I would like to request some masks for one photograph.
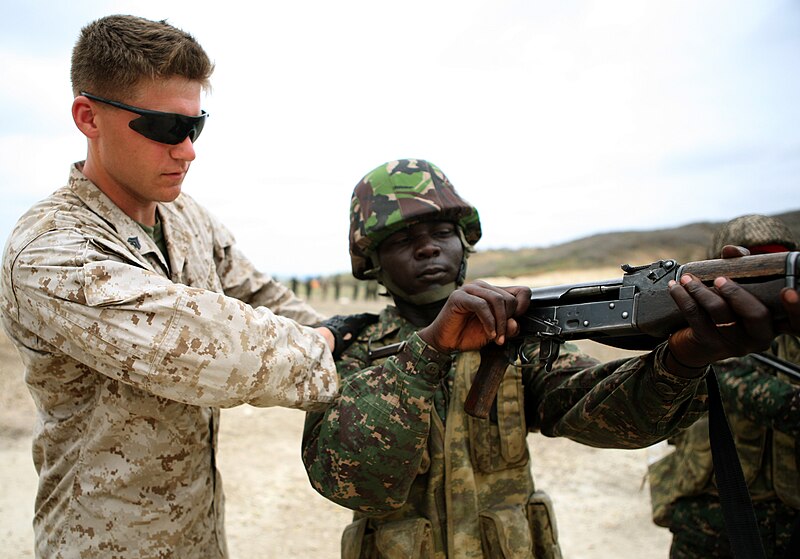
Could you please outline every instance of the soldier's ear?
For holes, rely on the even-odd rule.
[[[85,96],[79,95],[73,100],[72,109],[72,113],[73,119],[77,127],[87,138],[92,139],[97,137],[99,133],[99,129],[97,121],[97,114],[89,99]]]

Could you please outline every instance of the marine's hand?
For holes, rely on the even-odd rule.
[[[342,354],[353,342],[358,333],[365,327],[376,322],[379,318],[378,315],[370,313],[362,313],[350,315],[335,315],[315,325],[320,332],[326,339],[329,343],[334,359],[338,359]],[[327,336],[324,330],[327,330],[331,336]],[[331,346],[331,337],[334,345]]]
[[[670,294],[684,315],[689,326],[670,336],[667,366],[676,374],[689,373],[686,369],[697,369],[719,360],[766,349],[775,334],[772,315],[764,304],[732,280],[721,277],[716,279],[712,287],[708,287],[692,275],[687,274],[679,278],[679,282],[670,281]]]
[[[463,286],[452,293],[436,318],[430,325],[419,331],[419,335],[426,343],[443,352],[476,350],[492,341],[502,345],[508,337],[512,337],[518,333],[519,326],[514,317],[524,313],[530,303],[530,288],[521,286],[503,288],[494,286],[479,280]]]

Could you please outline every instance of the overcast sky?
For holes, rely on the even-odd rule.
[[[698,221],[723,221],[745,213],[777,213],[800,208],[800,3],[791,0],[559,1],[522,0],[288,1],[239,2],[74,0],[66,2],[4,0],[0,31],[0,236],[4,241],[21,212],[65,183],[70,163],[85,158],[85,141],[70,119],[69,55],[80,28],[93,19],[116,12],[167,20],[195,35],[216,63],[212,93],[203,100],[209,117],[184,188],[230,227],[243,250],[260,269],[281,277],[348,272],[348,213],[351,190],[363,175],[386,160],[407,157],[426,158],[440,166],[464,197],[478,207],[485,233],[478,249],[550,245],[601,232],[670,227]]]

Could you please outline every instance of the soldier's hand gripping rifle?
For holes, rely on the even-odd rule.
[[[515,340],[534,337],[540,341],[539,357],[549,371],[557,358],[561,344],[568,340],[591,339],[600,343],[624,349],[649,350],[686,324],[683,315],[669,294],[668,283],[688,272],[710,286],[716,277],[725,276],[735,281],[765,304],[779,320],[785,316],[779,294],[784,287],[797,288],[797,277],[800,272],[800,251],[733,258],[699,261],[681,265],[672,260],[662,260],[640,267],[622,266],[624,274],[620,279],[532,289],[530,308],[518,320],[522,329]],[[502,377],[509,363],[515,361],[521,344],[512,340],[505,348],[490,343],[481,351],[481,365],[465,402],[465,411],[472,416],[483,418],[488,416]]]

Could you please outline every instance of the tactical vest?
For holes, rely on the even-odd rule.
[[[800,473],[797,468],[800,457],[800,447],[794,437],[768,428],[747,419],[736,413],[727,413],[746,483],[754,501],[777,498],[790,507],[800,510]],[[654,523],[669,528],[674,504],[679,498],[703,494],[718,494],[713,475],[713,464],[708,433],[708,419],[705,417],[669,441],[676,447],[673,452],[649,466],[651,500]],[[778,347],[777,356],[797,363],[797,341],[783,339]],[[778,373],[778,378],[789,381],[786,376]]]
[[[535,490],[530,468],[524,414],[524,400],[521,368],[509,367],[497,394],[497,422],[470,417],[463,410],[463,404],[480,360],[479,352],[466,352],[458,356],[450,372],[449,400],[445,421],[433,411],[427,449],[407,501],[399,510],[379,516],[354,515],[354,521],[345,529],[342,539],[342,559],[419,559],[453,557],[478,559],[485,558],[561,559],[552,506],[546,494]]]

